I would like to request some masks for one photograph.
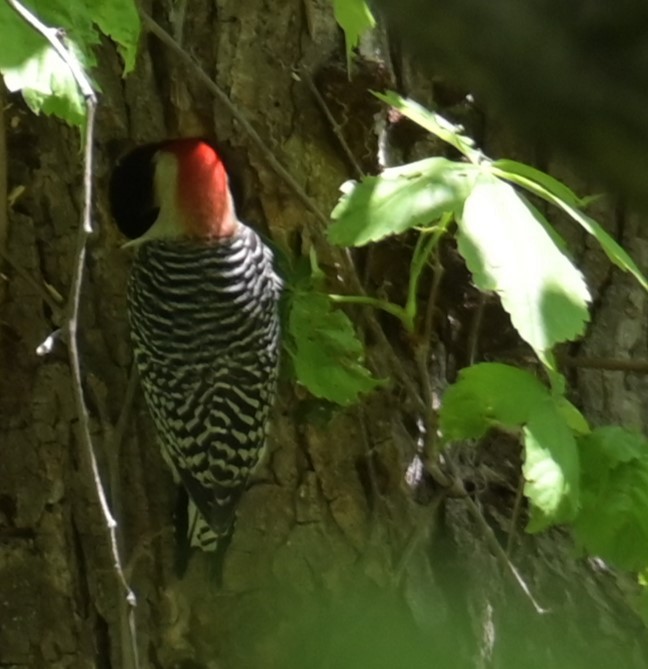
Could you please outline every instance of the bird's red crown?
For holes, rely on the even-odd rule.
[[[176,157],[178,170],[176,195],[178,209],[183,213],[188,236],[196,238],[218,238],[231,236],[236,230],[236,219],[230,194],[226,169],[217,152],[207,143],[199,139],[180,139],[170,141],[162,146],[160,151],[170,153]]]

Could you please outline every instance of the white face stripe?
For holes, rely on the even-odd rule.
[[[143,236],[124,244],[124,248],[133,247],[143,242],[158,239],[169,239],[182,237],[184,233],[184,227],[180,224],[181,214],[177,205],[178,163],[176,156],[166,151],[158,151],[153,158],[154,166],[154,177],[153,181],[154,201],[159,207],[159,215],[155,222]]]

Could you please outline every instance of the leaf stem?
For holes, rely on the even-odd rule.
[[[374,298],[369,296],[329,294],[329,299],[334,302],[338,303],[359,304],[380,309],[392,315],[400,320],[409,331],[407,315],[405,310],[400,306],[387,301]]]
[[[408,287],[408,292],[405,310],[408,326],[408,331],[413,332],[417,309],[417,300],[418,286],[421,274],[428,261],[431,254],[437,247],[440,239],[446,232],[447,228],[453,217],[451,213],[447,213],[442,216],[437,226],[432,229],[431,233],[421,233],[417,241],[410,266],[410,277]]]

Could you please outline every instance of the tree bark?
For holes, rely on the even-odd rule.
[[[136,622],[140,667],[220,667],[224,669],[315,667],[446,667],[646,666],[645,630],[623,597],[623,577],[571,554],[568,536],[557,530],[536,538],[517,533],[513,557],[537,598],[550,612],[540,616],[496,558],[464,499],[449,499],[426,483],[418,485],[425,498],[417,501],[404,476],[416,456],[416,415],[392,384],[349,410],[336,410],[312,399],[285,374],[276,408],[268,463],[242,501],[233,539],[225,555],[218,584],[210,555],[193,554],[182,579],[174,572],[176,491],[162,458],[139,390],[130,409],[127,400],[131,358],[124,293],[131,259],[109,218],[106,189],[111,166],[126,147],[175,135],[215,136],[243,177],[239,213],[243,219],[270,233],[280,246],[299,255],[309,249],[308,214],[251,143],[238,124],[156,39],[144,36],[135,73],[122,80],[119,58],[110,44],[101,45],[97,78],[102,90],[95,149],[96,224],[83,292],[81,336],[84,385],[103,481],[119,525],[120,548],[128,578],[137,596]],[[81,204],[79,134],[52,119],[32,117],[14,96],[4,110],[10,200],[6,250],[13,262],[4,266],[0,333],[0,666],[131,668],[126,604],[112,564],[107,532],[79,438],[66,353],[60,341],[49,356],[39,357],[35,349],[61,324],[61,311],[47,304],[69,290]],[[373,129],[374,100],[360,88],[382,88],[392,79],[390,65],[359,63],[358,80],[346,81],[342,39],[328,2],[301,0],[269,3],[258,0],[195,0],[183,17],[167,3],[157,3],[155,16],[191,52],[245,114],[275,154],[325,212],[331,210],[341,183],[354,175],[306,81],[310,75],[343,124],[358,157],[378,145]],[[496,439],[479,450],[461,449],[456,460],[498,541],[507,542],[520,460],[517,446]],[[646,300],[613,272],[595,279],[601,297],[587,351],[616,355],[612,340],[628,352],[645,345]],[[450,248],[433,371],[440,390],[465,361],[465,334],[475,296]],[[645,424],[645,380],[617,373],[578,373],[584,405],[602,422],[630,416]],[[371,289],[400,292],[409,252],[408,241],[388,243],[359,258]],[[612,207],[604,212],[646,268],[645,238],[634,215],[618,217]],[[533,153],[489,119],[480,133],[489,150],[511,148],[517,155]],[[423,97],[435,95],[407,61],[398,65],[399,84]],[[381,322],[415,380],[410,344],[386,316]],[[495,349],[502,315],[489,305],[481,354]],[[430,147],[396,136],[391,138],[407,156]],[[325,251],[320,262],[336,276]],[[380,348],[367,336],[374,359]],[[620,294],[629,302],[619,310]]]

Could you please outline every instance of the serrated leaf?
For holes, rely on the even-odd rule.
[[[94,0],[85,0],[89,10],[89,15],[102,32],[113,40],[117,45],[124,61],[124,75],[134,70],[141,25],[137,8],[133,0],[102,0],[98,2]]]
[[[531,530],[541,529],[551,524],[572,518],[577,508],[579,495],[579,477],[578,452],[573,433],[565,417],[565,398],[555,396],[534,376],[523,370],[498,363],[481,363],[461,371],[457,382],[446,391],[440,411],[440,427],[445,441],[480,438],[489,428],[496,427],[510,430],[523,429],[525,452],[524,474],[526,479],[525,492],[533,506]]]
[[[12,92],[21,91],[27,105],[36,113],[54,114],[73,125],[80,125],[83,121],[85,114],[83,98],[67,66],[54,50],[43,44],[17,67],[0,67],[8,90]]]
[[[375,25],[375,20],[365,0],[333,0],[334,14],[337,22],[343,30],[345,37],[347,64],[347,69],[350,70],[350,64],[353,49],[357,47],[361,36],[368,30],[372,29]]]
[[[648,281],[628,253],[593,219],[582,211],[578,206],[584,206],[591,198],[580,199],[565,186],[557,182],[563,189],[552,187],[546,185],[546,178],[539,182],[522,174],[521,170],[509,172],[502,168],[499,174],[502,178],[517,184],[563,210],[589,234],[595,238],[610,261],[619,268],[631,274],[645,290],[648,290]],[[492,167],[497,168],[509,161],[496,161]],[[568,191],[566,195],[564,188]]]
[[[84,100],[67,66],[45,39],[30,26],[5,3],[0,1],[0,69],[8,89],[13,92],[21,91],[26,102],[35,113],[55,114],[70,124],[81,125],[85,116]],[[123,50],[127,66],[133,64],[139,31],[139,19],[132,0],[107,0],[96,4],[90,1],[71,3],[60,0],[33,0],[24,3],[46,26],[63,29],[65,44],[87,74],[96,61],[92,48],[100,42],[100,35],[94,24],[110,32]]]
[[[384,93],[372,92],[376,97],[397,110],[405,116],[442,140],[453,146],[473,163],[477,164],[484,158],[483,153],[475,147],[475,143],[473,139],[463,134],[463,129],[455,125],[440,115],[427,109],[415,101],[403,97],[392,91],[388,91]]]
[[[596,442],[598,449],[608,462],[612,468],[617,464],[629,463],[635,460],[640,460],[648,457],[648,439],[643,435],[639,433],[627,430],[618,426],[605,426],[597,429],[591,436]]]
[[[517,368],[499,363],[481,363],[461,370],[458,381],[445,392],[440,412],[440,427],[445,440],[449,441],[461,439],[480,438],[491,427],[498,426],[508,429],[515,429],[524,425],[529,419],[534,407],[550,398],[549,391],[532,374]]]
[[[561,410],[552,398],[547,398],[532,407],[524,432],[525,460],[523,466],[525,481],[524,494],[539,513],[532,514],[532,519],[527,529],[531,531],[540,531],[553,524],[569,521],[575,517],[579,503],[579,481],[580,471],[577,445],[572,431],[567,423]]]
[[[441,157],[436,157],[399,167],[385,170],[381,175],[365,178],[342,197],[330,216],[335,220],[328,230],[328,237],[332,243],[343,246],[360,246],[390,235],[401,233],[413,227],[428,225],[439,219],[444,213],[460,211],[477,174],[476,168],[470,165],[454,162]]]
[[[84,112],[82,99],[75,82],[66,65],[45,40],[30,27],[4,2],[0,2],[0,36],[3,43],[0,52],[0,70],[8,90],[12,92],[21,91],[28,105],[34,112],[56,113],[70,123],[79,124],[83,119]]]
[[[575,537],[588,552],[601,557],[620,567],[633,570],[643,569],[648,563],[648,440],[641,435],[631,433],[617,427],[609,427],[595,430],[580,441],[583,492],[581,510],[574,523]]]
[[[582,275],[559,249],[545,230],[546,221],[538,221],[539,212],[529,209],[511,186],[490,175],[481,174],[467,199],[459,224],[458,245],[476,284],[481,290],[497,292],[514,325],[521,337],[531,345],[540,358],[557,343],[581,336],[589,317],[587,305],[590,295]]]
[[[317,292],[296,291],[293,295],[288,328],[294,344],[291,353],[297,378],[313,395],[345,406],[357,401],[359,395],[375,388],[380,382],[373,377],[363,364],[363,347],[356,334],[350,321],[344,312],[334,309],[327,296]]]

